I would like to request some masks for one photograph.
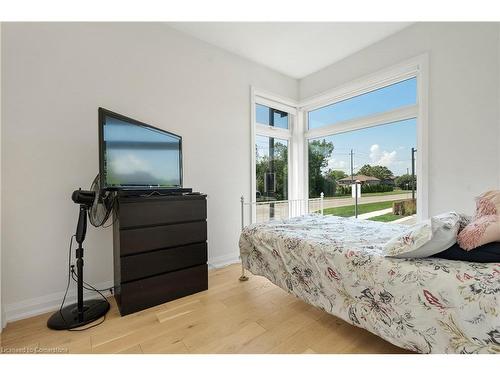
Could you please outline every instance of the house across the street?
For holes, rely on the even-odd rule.
[[[384,178],[386,179],[381,180],[381,183],[386,185],[395,186],[395,181],[396,177],[395,176],[391,176],[388,178]]]
[[[372,176],[360,175],[354,175],[352,180],[351,176],[346,177],[338,180],[339,185],[350,185],[354,183],[354,181],[359,181],[363,186],[364,184],[371,185],[376,185],[380,183],[380,179],[376,177]]]

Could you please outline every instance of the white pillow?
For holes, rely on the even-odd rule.
[[[456,242],[458,232],[460,225],[460,216],[455,212],[448,212],[434,217],[419,224],[410,227],[408,231],[390,240],[384,247],[385,256],[401,258],[425,258],[445,250],[450,247]]]

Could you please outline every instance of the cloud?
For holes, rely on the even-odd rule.
[[[346,168],[347,164],[347,162],[343,160],[339,160],[335,158],[331,158],[328,160],[328,164],[327,169],[334,169],[332,170],[338,169],[342,170]]]
[[[379,165],[389,167],[394,164],[397,154],[396,150],[389,152],[381,149],[378,144],[373,144],[370,148],[370,154],[369,156],[371,160],[373,165]]]
[[[117,157],[110,161],[111,168],[115,173],[120,174],[134,173],[138,171],[151,172],[150,166],[142,160],[138,158],[132,154],[121,155],[121,157]]]

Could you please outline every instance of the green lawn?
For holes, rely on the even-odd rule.
[[[400,189],[388,192],[370,193],[362,193],[362,197],[375,196],[398,195],[396,194],[407,194],[411,196],[411,190],[398,190]],[[343,195],[345,196],[325,197],[325,199],[342,199],[349,198],[352,196],[350,195]]]
[[[386,209],[392,207],[393,201],[386,201],[382,202],[379,202],[363,204],[358,204],[358,214],[362,214],[375,211]],[[355,205],[350,205],[348,206],[336,207],[324,209],[324,215],[333,215],[345,217],[350,217],[355,215],[354,211]]]
[[[368,219],[368,220],[375,221],[384,222],[388,222],[395,221],[395,220],[403,218],[405,216],[397,215],[396,215],[392,213],[382,215],[373,217]]]

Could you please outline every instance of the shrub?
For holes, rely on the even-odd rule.
[[[403,190],[412,190],[412,176],[408,174],[398,176],[395,181],[396,186],[397,186]],[[417,187],[417,179],[415,175],[415,190]]]
[[[393,204],[393,214],[397,215],[406,216],[412,215],[416,213],[416,198],[415,200],[409,199],[405,199],[407,200],[395,201]]]
[[[361,185],[361,193],[370,193],[389,192],[394,190],[394,187],[390,185],[380,184],[375,185],[363,184],[365,185]],[[351,187],[350,185],[346,186],[340,184],[337,188],[337,195],[351,195]]]
[[[389,192],[394,190],[394,187],[390,185],[383,184],[379,184],[373,185],[366,184],[361,186],[361,192],[364,193],[372,193],[385,192]]]

